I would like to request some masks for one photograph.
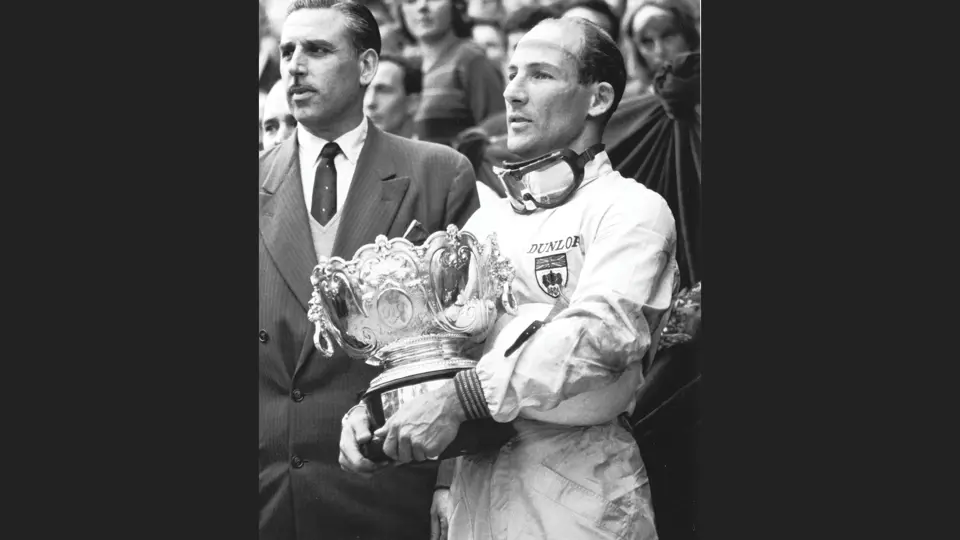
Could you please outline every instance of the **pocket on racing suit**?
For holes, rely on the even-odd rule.
[[[633,436],[616,422],[597,426],[585,427],[559,438],[556,449],[544,456],[530,485],[531,489],[554,503],[553,518],[545,516],[548,523],[552,521],[565,538],[593,537],[623,539],[656,539],[656,534],[646,471]]]

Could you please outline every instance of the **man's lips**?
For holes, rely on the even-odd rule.
[[[508,117],[508,123],[512,124],[529,123],[533,121],[528,118],[518,114],[510,114]]]
[[[287,92],[289,96],[294,98],[303,97],[307,94],[316,92],[316,89],[310,86],[302,85],[294,85],[289,88]]]

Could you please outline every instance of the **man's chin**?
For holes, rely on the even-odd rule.
[[[300,106],[291,107],[291,115],[300,123],[307,123],[307,124],[326,121],[326,117],[332,116],[329,113],[325,114],[327,108],[318,103],[305,103]]]
[[[523,135],[514,135],[508,132],[506,145],[509,152],[521,156],[527,155],[534,150],[535,143],[530,137]]]

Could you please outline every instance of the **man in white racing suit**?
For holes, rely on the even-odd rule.
[[[623,59],[614,41],[597,26],[579,19],[551,19],[541,23],[521,39],[508,67],[510,82],[506,89],[509,151],[527,159],[500,172],[509,196],[498,204],[479,208],[463,228],[482,240],[494,232],[502,254],[511,260],[517,273],[512,286],[521,311],[513,321],[505,316],[498,323],[496,344],[489,344],[475,369],[463,371],[444,387],[405,404],[375,435],[384,438],[384,453],[401,463],[434,458],[450,444],[463,421],[487,417],[513,424],[518,434],[495,453],[456,458],[450,494],[453,511],[447,532],[451,540],[523,539],[656,539],[647,475],[634,438],[617,417],[630,410],[642,380],[643,361],[655,352],[657,336],[671,304],[676,278],[674,217],[662,197],[614,171],[600,143],[605,125],[623,95],[626,76]],[[524,329],[529,338],[505,354]]]

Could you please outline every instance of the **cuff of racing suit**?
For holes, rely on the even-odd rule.
[[[473,420],[492,417],[492,415],[486,402],[480,380],[475,369],[461,370],[454,378],[455,387],[458,399],[465,413],[468,420]]]

